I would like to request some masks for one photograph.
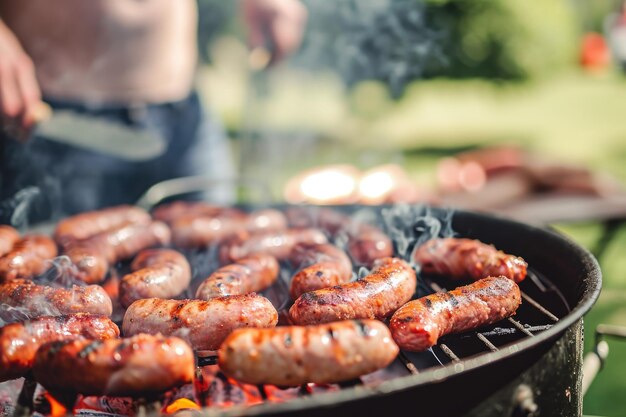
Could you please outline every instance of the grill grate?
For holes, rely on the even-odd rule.
[[[551,282],[534,271],[529,269],[527,277],[520,285],[522,292],[522,303],[518,309],[516,316],[473,331],[444,336],[437,345],[424,352],[415,352],[401,351],[395,361],[387,368],[359,378],[330,386],[319,386],[315,384],[306,384],[296,389],[292,388],[282,390],[276,387],[260,385],[256,387],[263,402],[279,402],[299,396],[306,396],[331,389],[343,389],[361,385],[375,385],[384,381],[407,375],[416,375],[424,371],[454,363],[463,368],[463,360],[483,354],[497,351],[525,338],[534,337],[536,333],[549,329],[558,319],[558,314],[562,317],[569,312],[569,308],[562,295]],[[442,279],[430,277],[420,277],[415,297],[421,297],[428,294],[444,291],[462,284],[456,282],[446,282]],[[267,290],[267,295],[276,300],[276,295],[287,291],[285,280],[278,280],[276,285]],[[198,365],[203,366],[215,367],[216,359],[213,355],[205,358],[199,358]],[[280,302],[282,314],[288,309],[290,303]],[[219,406],[208,402],[205,406]],[[277,390],[282,393],[277,396]]]

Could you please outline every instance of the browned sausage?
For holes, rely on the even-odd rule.
[[[28,235],[19,240],[13,247],[9,253],[0,258],[0,282],[16,279],[30,279],[46,271],[51,265],[50,261],[58,255],[57,247],[54,241],[49,237],[42,235]]]
[[[102,341],[80,340],[51,342],[40,347],[36,354],[33,370],[35,380],[53,393],[79,393],[85,395],[102,395],[140,397],[150,397],[192,381],[195,367],[193,351],[182,339],[142,334],[130,338],[118,339],[110,339]]]
[[[371,267],[375,260],[393,256],[394,250],[392,240],[380,229],[372,225],[353,219],[347,215],[336,210],[321,208],[315,210],[300,208],[292,208],[286,211],[290,226],[296,227],[319,227],[335,240],[346,239],[346,250],[355,264]]]
[[[205,280],[201,283],[196,292],[196,298],[204,300],[208,300],[213,298],[231,295],[240,295],[260,291],[269,287],[275,282],[278,276],[279,268],[278,261],[272,256],[260,253],[243,258],[232,264],[227,265],[214,272]]]
[[[18,231],[12,227],[7,225],[0,225],[0,256],[3,256],[11,251],[16,242],[20,239],[20,235]]]
[[[278,231],[286,228],[286,218],[280,211],[272,209],[257,210],[247,215],[231,216],[233,215],[203,216],[188,215],[179,218],[172,222],[173,245],[184,248],[203,247],[222,241],[241,232],[247,232],[252,233]]]
[[[24,322],[9,324],[0,329],[0,382],[25,376],[32,366],[36,352],[40,345],[51,341],[64,340],[76,338],[101,339],[118,338],[120,329],[107,317],[80,313],[75,315],[57,316],[45,316]]]
[[[240,235],[225,242],[220,247],[220,259],[223,264],[231,263],[237,260],[255,253],[267,253],[279,260],[283,260],[287,259],[296,245],[301,244],[318,244],[327,243],[327,239],[323,232],[316,229],[288,229],[283,231],[251,234],[247,233],[241,233]]]
[[[409,302],[396,311],[390,321],[390,327],[394,340],[403,349],[413,351],[422,351],[436,344],[438,339],[442,336],[451,333],[458,333],[496,322],[514,314],[521,303],[520,289],[516,283],[506,277],[487,277],[479,280],[469,285],[460,287],[452,291],[432,294]]]
[[[293,250],[290,256],[291,263],[297,267],[303,267],[292,277],[290,285],[290,296],[295,300],[302,294],[306,292],[329,287],[351,281],[352,275],[352,265],[350,259],[344,251],[334,245],[328,244],[318,244],[316,245],[297,245]]]
[[[382,319],[391,315],[401,306],[411,299],[416,289],[416,277],[415,272],[409,264],[400,258],[385,258],[377,261],[370,275],[356,281],[302,294],[294,303],[289,311],[290,320],[296,324],[314,324],[351,319]]]
[[[414,250],[413,260],[421,266],[421,272],[428,274],[443,275],[449,278],[458,279],[470,279],[475,280],[491,276],[505,276],[519,283],[525,278],[527,271],[527,264],[522,258],[507,254],[498,250],[494,246],[483,243],[477,240],[457,238],[446,238],[442,239],[431,239]]]
[[[130,268],[133,272],[124,276],[120,283],[119,290],[120,303],[126,308],[136,300],[146,298],[169,298],[178,296],[189,286],[191,279],[191,268],[185,256],[175,250],[167,249],[148,249],[139,253],[132,263]]]
[[[144,332],[152,334],[160,333],[180,337],[187,341],[194,350],[216,350],[227,335],[235,329],[242,327],[273,327],[277,324],[278,316],[277,312],[269,300],[254,293],[249,294],[216,298],[207,301],[197,300],[180,300],[146,299],[135,301],[127,310],[123,318],[122,331],[127,336]]]
[[[70,244],[64,252],[77,267],[76,278],[88,283],[98,283],[104,280],[110,266],[119,261],[131,258],[141,250],[156,246],[170,244],[171,234],[169,228],[165,223],[156,221],[145,224],[128,224],[93,236],[87,239]]]
[[[321,384],[339,382],[352,379],[385,367],[395,359],[399,351],[384,323],[376,320],[348,320],[313,326],[286,326],[268,329],[237,329],[225,340],[218,351],[220,367],[224,373],[243,382],[255,384],[273,384],[281,386],[297,385],[312,382]]]
[[[57,226],[54,233],[54,238],[61,246],[65,246],[70,241],[82,240],[105,231],[127,224],[146,224],[150,222],[151,218],[149,214],[144,210],[138,207],[127,205],[122,205],[86,212],[69,217],[58,222]]]
[[[244,216],[244,211],[235,208],[216,205],[200,201],[176,201],[169,203],[161,204],[152,211],[152,215],[155,220],[162,221],[170,225],[179,218],[188,216],[193,217],[210,216],[227,216],[231,217]]]
[[[102,287],[96,285],[84,286],[73,286],[69,288],[57,288],[39,285],[30,280],[12,280],[0,285],[0,304],[19,309],[30,318],[34,318],[47,315],[55,316],[78,313],[87,313],[110,316],[112,312],[112,302]]]

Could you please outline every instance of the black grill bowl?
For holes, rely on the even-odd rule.
[[[490,215],[455,210],[451,221],[455,236],[477,239],[494,245],[505,252],[523,257],[536,273],[548,279],[558,290],[569,307],[550,328],[501,346],[496,352],[487,351],[434,367],[422,370],[418,374],[398,377],[375,386],[359,385],[334,392],[322,393],[293,399],[283,403],[266,403],[249,407],[236,407],[226,410],[207,407],[203,411],[206,415],[233,416],[375,416],[411,414],[421,416],[524,416],[539,412],[543,415],[582,416],[582,398],[581,389],[583,342],[583,317],[590,309],[598,297],[601,289],[601,273],[597,261],[588,251],[556,231],[540,228]],[[344,207],[340,210],[373,210],[380,214],[380,208]],[[430,209],[435,216],[444,217],[447,211]]]

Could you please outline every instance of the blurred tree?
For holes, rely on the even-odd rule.
[[[366,80],[382,81],[389,88],[394,99],[400,97],[408,84],[414,80],[438,77],[461,78],[484,78],[501,81],[519,81],[550,75],[578,62],[578,41],[582,26],[580,9],[573,0],[545,0],[538,2],[519,0],[347,0],[325,1],[303,0],[309,11],[309,22],[301,50],[291,61],[291,65],[307,70],[317,71],[321,69],[336,71],[349,87]],[[236,2],[215,0],[199,0],[201,19],[199,38],[204,61],[210,62],[208,45],[216,35],[226,32],[242,36],[234,18]]]

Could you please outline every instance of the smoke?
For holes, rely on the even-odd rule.
[[[338,0],[331,2],[322,2],[308,0],[307,4],[309,12],[309,28],[303,42],[302,52],[294,60],[297,65],[307,69],[330,69],[336,71],[349,87],[363,80],[378,80],[387,84],[393,96],[397,98],[401,95],[409,82],[436,73],[448,64],[443,51],[447,34],[435,26],[424,1],[418,0],[372,0],[368,1],[348,0]]]
[[[0,223],[4,223],[9,224],[17,228],[22,229],[28,227],[29,221],[28,221],[30,209],[32,204],[41,194],[39,187],[33,186],[29,186],[20,190],[11,197],[5,200],[0,203]]]
[[[397,254],[412,263],[413,251],[428,240],[435,238],[450,237],[454,236],[454,232],[452,228],[452,220],[454,212],[452,209],[433,209],[427,206],[401,204],[397,204],[390,208],[384,208],[381,212],[386,231],[392,240],[395,241]]]

